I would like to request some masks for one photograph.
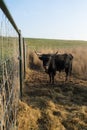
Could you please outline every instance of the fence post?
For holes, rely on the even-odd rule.
[[[19,68],[20,80],[20,98],[22,101],[22,94],[23,82],[23,73],[22,69],[23,71],[22,64],[22,43],[21,30],[19,30]]]
[[[24,64],[24,80],[26,75],[26,74],[25,70],[26,72],[26,46],[24,38],[23,39],[23,56],[24,62],[23,60]]]

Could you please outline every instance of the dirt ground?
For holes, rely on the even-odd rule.
[[[65,82],[65,76],[62,72],[59,77],[59,74],[57,74],[55,80],[55,84],[53,85],[48,82],[49,80],[49,78],[47,74],[46,73],[34,70],[28,70],[26,76],[25,85],[23,89],[23,101],[21,102],[22,101],[19,102],[18,117],[18,130],[87,130],[87,81],[81,80],[82,79],[77,79],[73,76],[71,77],[69,81]]]

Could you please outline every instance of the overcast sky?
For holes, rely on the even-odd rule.
[[[22,33],[22,34],[24,37],[41,38],[61,39],[65,39],[82,40],[87,40],[87,0],[5,0],[5,2],[10,11],[12,16],[16,23],[19,29],[21,29]]]

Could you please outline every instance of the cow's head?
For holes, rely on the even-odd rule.
[[[35,51],[36,54],[41,61],[42,61],[44,69],[46,70],[47,65],[51,54],[44,54],[38,53]]]
[[[70,60],[73,60],[73,56],[74,55],[70,54],[69,55]]]
[[[58,51],[54,54],[45,54],[37,53],[35,50],[35,52],[38,57],[43,63],[43,67],[45,70],[46,71],[47,71],[50,59],[54,57],[55,57],[55,56],[58,52]]]
[[[65,60],[65,66],[68,67],[69,67],[69,66],[72,62],[73,58],[72,54],[64,54],[64,60],[65,58],[64,62]]]

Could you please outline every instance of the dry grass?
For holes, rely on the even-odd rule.
[[[73,63],[73,75],[79,78],[85,79],[86,81],[87,77],[87,57],[86,59],[87,55],[87,49],[83,47],[84,48],[80,47],[82,48],[78,47],[80,48],[65,49],[58,49],[59,54],[60,53],[70,53],[74,56]],[[31,69],[42,70],[43,69],[42,64],[42,62],[40,61],[35,53],[31,51],[29,51],[28,56],[29,56],[27,62],[28,60],[28,67]],[[55,53],[57,50],[56,48],[56,50],[48,49],[44,51],[44,49],[43,49],[39,52],[44,53]]]
[[[81,78],[87,79],[87,60],[86,56],[87,58],[87,53],[86,48],[79,48],[77,49],[76,49],[72,51],[74,56],[73,65],[73,71],[76,75],[81,76]]]
[[[18,123],[19,129],[17,130],[30,130],[34,128],[34,130],[37,130],[38,128],[37,123],[36,123],[38,118],[40,117],[40,113],[38,109],[33,109],[33,108],[28,106],[26,103],[20,102],[19,103],[18,116]]]
[[[72,77],[71,80],[71,82],[64,82],[64,74],[61,80],[57,75],[56,79],[56,83],[53,85],[49,85],[51,84],[47,83],[48,77],[45,73],[39,71],[31,70],[33,71],[29,70],[28,69],[25,82],[25,86],[23,90],[23,102],[20,102],[19,104],[18,119],[18,130],[62,130],[87,130],[87,81],[76,79]]]
[[[60,79],[57,73],[54,86],[48,83],[49,78],[47,74],[43,71],[41,62],[39,61],[37,57],[33,52],[29,54],[33,58],[32,62],[30,61],[28,65],[29,67],[31,64],[31,69],[26,69],[26,74],[25,85],[23,89],[23,101],[19,102],[18,119],[18,130],[87,130],[87,81],[82,79],[86,79],[87,75],[87,61],[86,59],[87,53],[85,48],[76,48],[78,49],[64,50],[60,50],[61,53],[68,52],[68,53],[72,53],[74,57],[73,64],[73,75],[68,82],[64,82],[65,75],[62,72],[61,77]],[[51,50],[47,51],[44,52],[47,53],[52,52]],[[42,53],[45,50],[41,50]]]

